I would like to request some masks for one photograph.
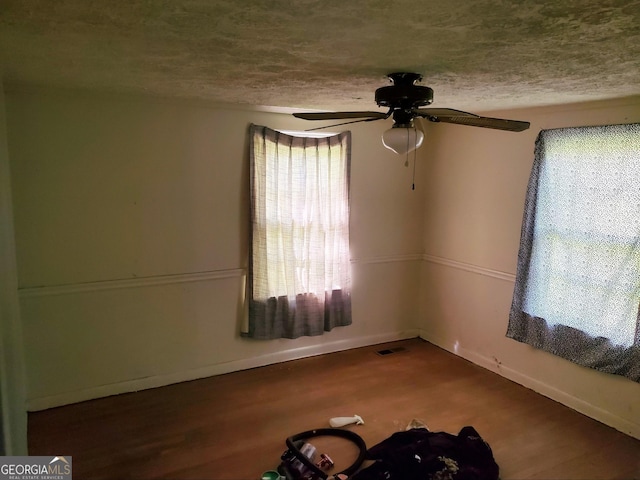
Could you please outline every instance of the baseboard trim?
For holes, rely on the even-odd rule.
[[[427,262],[442,265],[461,270],[478,274],[489,277],[511,282],[515,282],[515,274],[499,271],[468,263],[460,262],[442,257],[427,254],[423,255],[423,260]]]
[[[47,396],[28,399],[27,404],[27,411],[38,411],[104,397],[165,386],[172,384],[214,376],[308,357],[368,346],[419,337],[419,332],[416,328],[404,331],[336,341],[275,352],[255,357],[216,364],[191,370],[152,376],[106,385],[98,386],[76,391]]]
[[[505,366],[495,360],[466,349],[439,338],[434,337],[424,330],[420,330],[420,338],[454,354],[523,386],[531,389],[540,394],[549,398],[632,437],[640,439],[640,424],[631,422],[612,413],[529,376],[511,368]]]

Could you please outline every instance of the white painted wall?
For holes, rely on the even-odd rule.
[[[427,125],[426,145],[419,149],[416,190],[411,190],[412,168],[380,146],[380,133],[389,126],[384,121],[351,125],[353,140],[351,232],[354,286],[353,300],[354,324],[319,337],[293,340],[255,341],[239,338],[240,302],[247,249],[247,127],[251,122],[288,130],[305,129],[309,124],[286,115],[255,110],[228,109],[202,103],[77,92],[12,88],[6,94],[8,134],[29,409],[37,409],[305,356],[418,335],[640,438],[640,385],[588,370],[505,338],[520,231],[523,201],[537,133],[541,128],[640,121],[640,99],[495,113],[502,116],[533,121],[531,130],[518,134],[451,125]]]
[[[379,134],[390,125],[365,124],[353,126],[352,193],[353,324],[319,337],[294,340],[256,341],[240,338],[241,298],[248,243],[248,160],[247,132],[250,122],[288,130],[301,130],[311,125],[288,115],[252,110],[233,110],[192,102],[65,91],[12,88],[7,93],[8,138],[11,161],[19,282],[25,344],[29,409],[37,409],[315,354],[417,335],[418,293],[422,247],[423,190],[411,191],[411,172],[398,157],[381,147]]]
[[[530,130],[517,134],[447,125],[429,126],[428,147],[431,151],[425,167],[425,254],[421,282],[421,336],[432,342],[634,436],[640,438],[640,384],[617,376],[604,374],[578,366],[505,337],[514,284],[525,193],[533,158],[534,141],[540,130],[559,127],[639,122],[640,118],[640,98],[635,98],[570,106],[491,112],[492,116],[528,120],[532,123]]]

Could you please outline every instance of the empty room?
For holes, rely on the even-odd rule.
[[[42,478],[26,468],[39,462],[65,479],[255,480],[260,479],[640,479],[640,124],[640,6],[637,1],[516,2],[481,0],[474,2],[219,0],[134,1],[20,0],[0,5],[0,381],[2,433],[0,478]]]

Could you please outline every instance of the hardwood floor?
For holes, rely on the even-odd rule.
[[[464,425],[472,425],[491,446],[503,479],[605,479],[640,478],[640,442],[615,430],[421,340],[416,339],[336,353],[57,408],[29,414],[29,455],[72,455],[74,479],[132,479],[257,480],[263,471],[276,467],[285,448],[285,437],[306,430],[328,426],[329,417],[362,415],[365,425],[348,427],[360,434],[370,447],[417,419],[427,424],[431,430],[457,433]],[[323,439],[311,441],[336,459],[336,467],[346,467],[354,450],[337,444],[319,445]],[[375,352],[389,347],[404,347],[404,351],[382,356]]]

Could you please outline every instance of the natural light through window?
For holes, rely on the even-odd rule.
[[[342,289],[349,276],[349,240],[348,165],[342,144],[334,134],[301,135],[295,132],[283,132],[282,138],[291,138],[291,141],[267,141],[257,146],[260,160],[254,167],[260,170],[260,195],[264,200],[261,204],[261,221],[256,223],[267,266],[263,270],[267,277],[253,293],[259,298],[269,298],[310,293],[316,295]]]
[[[249,134],[251,238],[247,284],[248,300],[248,324],[242,335],[259,339],[292,338],[320,335],[334,328],[351,324],[351,290],[349,236],[349,179],[351,159],[351,133],[347,131],[328,135],[300,135],[282,132],[261,125],[251,125]]]
[[[341,288],[335,276],[313,275],[314,271],[334,270],[340,267],[339,252],[349,248],[345,234],[348,230],[348,217],[345,201],[341,200],[340,191],[346,183],[346,170],[330,158],[330,150],[319,150],[317,158],[313,160],[306,158],[304,150],[280,146],[280,151],[275,155],[266,157],[271,159],[266,169],[266,247],[268,252],[279,252],[283,248],[294,253],[288,260],[295,263],[295,279],[289,279],[282,266],[280,255],[268,255],[269,289],[267,297],[275,297],[290,293],[312,293],[316,294]],[[283,221],[290,224],[293,234],[289,236],[282,236]],[[280,188],[287,185],[288,195],[280,195]],[[297,291],[290,292],[291,285],[297,285]],[[282,242],[291,242],[287,247]]]
[[[544,158],[538,180],[538,193],[530,268],[525,294],[523,309],[528,315],[545,319],[549,325],[565,325],[583,331],[593,337],[606,337],[615,345],[630,346],[635,341],[640,297],[640,134],[614,126],[605,128],[585,128],[565,129],[562,135],[549,135],[544,144]]]

